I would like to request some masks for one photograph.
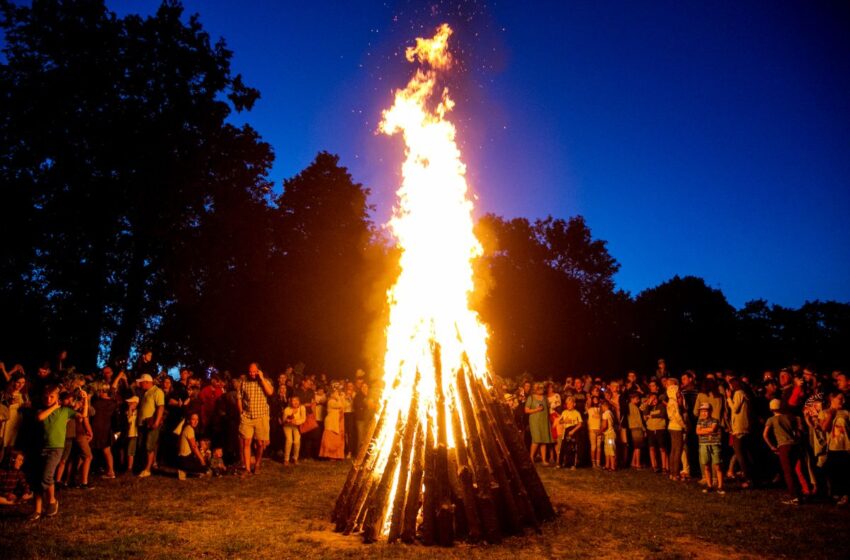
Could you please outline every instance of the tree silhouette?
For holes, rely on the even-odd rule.
[[[642,363],[653,363],[655,358],[665,357],[672,367],[701,369],[729,367],[734,354],[735,342],[735,311],[720,290],[708,287],[702,279],[692,276],[676,277],[654,288],[642,292],[635,298],[637,330],[643,352]]]
[[[232,109],[249,109],[259,94],[230,73],[230,54],[222,41],[212,44],[196,15],[183,22],[180,3],[164,2],[154,16],[118,18],[100,2],[42,1],[25,8],[4,0],[2,26],[6,34],[6,61],[2,68],[3,134],[0,150],[0,177],[5,185],[4,208],[19,216],[12,230],[29,229],[33,245],[27,255],[17,246],[3,249],[3,260],[13,265],[14,277],[30,280],[34,284],[29,300],[48,321],[43,326],[47,339],[68,344],[81,366],[93,367],[102,344],[108,340],[112,357],[126,356],[141,333],[156,325],[169,302],[173,250],[186,244],[229,188],[264,193],[269,189],[264,176],[271,162],[270,149],[249,126],[235,127],[225,122]],[[21,292],[6,288],[3,299],[11,299]],[[227,157],[238,145],[238,158]]]

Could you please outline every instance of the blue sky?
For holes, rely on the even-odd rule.
[[[320,149],[337,153],[356,179],[372,189],[377,221],[390,215],[402,154],[401,141],[374,134],[382,109],[390,105],[393,88],[402,87],[413,68],[402,57],[404,46],[446,20],[456,28],[458,68],[449,85],[458,104],[454,117],[478,211],[532,218],[581,214],[622,265],[616,282],[633,294],[677,275],[699,275],[737,306],[755,297],[793,307],[814,299],[850,300],[850,8],[840,3],[656,2],[305,2],[204,0],[184,2],[188,13],[197,12],[212,37],[224,37],[234,53],[233,68],[263,94],[254,110],[236,119],[249,121],[275,149],[277,159],[271,176],[278,184],[307,166]],[[112,0],[107,4],[119,13],[153,13],[158,1]]]

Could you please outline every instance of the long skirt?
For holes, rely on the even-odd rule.
[[[338,433],[334,432],[329,429],[325,429],[323,433],[320,447],[319,456],[323,458],[336,459],[345,459],[345,453],[344,423],[340,422],[340,429]]]

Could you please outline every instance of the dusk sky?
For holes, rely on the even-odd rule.
[[[272,176],[278,186],[309,164],[320,149],[338,153],[356,180],[371,188],[376,220],[383,223],[390,216],[402,158],[402,140],[374,134],[382,111],[391,104],[393,89],[403,87],[414,69],[403,57],[404,47],[445,21],[454,26],[458,65],[449,86],[458,105],[454,115],[478,214],[490,211],[509,218],[584,215],[595,237],[608,240],[610,253],[622,264],[617,286],[636,294],[677,274],[702,276],[738,307],[755,297],[792,307],[817,298],[850,302],[850,10],[847,3],[795,2],[388,2],[202,1],[185,1],[187,13],[197,12],[213,38],[223,37],[234,52],[232,69],[263,94],[254,110],[233,120],[250,122],[273,147],[277,157]],[[108,5],[119,13],[153,13],[158,1],[112,0]]]

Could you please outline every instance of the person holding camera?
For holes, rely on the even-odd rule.
[[[257,444],[256,458],[254,469],[255,474],[260,472],[261,461],[265,447],[269,444],[270,428],[270,409],[267,398],[273,395],[273,386],[265,377],[258,364],[254,362],[249,365],[248,376],[242,383],[239,389],[237,403],[240,419],[239,432],[242,442],[242,458],[246,473],[251,473],[251,449],[252,441],[256,440]]]

